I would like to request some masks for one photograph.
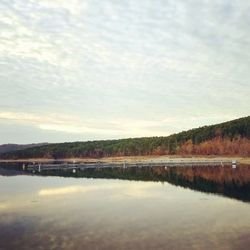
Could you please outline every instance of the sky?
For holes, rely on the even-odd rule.
[[[250,107],[250,1],[242,0],[76,0],[0,0],[0,143],[23,143],[76,141],[151,136],[163,136],[200,126],[214,124],[249,115]]]

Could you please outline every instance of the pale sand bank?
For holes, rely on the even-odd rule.
[[[57,161],[78,162],[85,162],[89,163],[94,162],[110,162],[114,163],[125,162],[147,162],[149,161],[156,162],[174,160],[178,161],[179,160],[212,160],[237,160],[239,163],[244,164],[250,164],[250,157],[228,156],[176,156],[172,156],[165,155],[161,156],[127,156],[115,157],[93,158],[76,158],[54,159],[47,159],[41,158],[33,159],[29,159],[7,160],[1,160],[0,158],[0,162],[48,162]]]

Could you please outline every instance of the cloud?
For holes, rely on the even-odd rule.
[[[14,124],[31,125],[42,131],[57,131],[67,134],[81,135],[87,133],[94,138],[104,138],[134,136],[165,135],[185,129],[221,121],[249,114],[249,92],[250,34],[249,27],[250,19],[248,12],[250,5],[247,1],[200,1],[193,0],[181,1],[156,1],[153,5],[151,0],[139,1],[55,0],[4,1],[0,3],[1,12],[0,17],[0,111],[13,113],[1,115]]]
[[[86,7],[87,3],[87,1],[83,0],[73,0],[69,1],[65,0],[52,0],[54,1],[46,0],[32,0],[31,2],[36,5],[50,9],[55,10],[53,11],[58,11],[58,9],[63,9],[67,10],[70,14],[74,16],[78,16],[82,14]]]
[[[132,136],[136,137],[141,136],[146,136],[153,135],[151,129],[156,126],[156,127],[161,123],[156,121],[144,120],[120,119],[110,120],[105,122],[101,120],[87,119],[85,120],[78,117],[66,115],[48,114],[37,114],[27,113],[5,112],[0,112],[0,120],[4,120],[9,121],[17,125],[20,124],[32,125],[42,130],[55,131],[59,132],[63,132],[71,134],[89,134],[89,133],[109,136],[112,138],[114,135],[119,138],[123,137]],[[156,135],[160,132],[155,130],[154,135]]]
[[[0,25],[1,29],[0,36],[0,53],[3,59],[14,58],[18,63],[23,60],[33,60],[33,63],[43,63],[46,67],[46,63],[50,67],[57,67],[63,70],[73,70],[78,66],[78,62],[72,55],[77,54],[76,50],[79,42],[77,34],[79,31],[76,25],[71,27],[73,21],[67,20],[64,12],[59,10],[67,10],[72,17],[80,15],[84,8],[87,2],[81,1],[71,1],[57,0],[53,1],[39,0],[35,1],[31,0],[24,4],[22,1],[18,1],[13,4],[9,3],[3,4],[3,10],[1,13],[1,21]],[[72,43],[76,43],[76,45],[72,47]],[[78,24],[77,20],[75,23]]]
[[[13,112],[0,112],[0,121],[7,121],[17,126],[24,125],[29,126],[31,125],[42,131],[48,131],[61,132],[72,135],[77,134],[82,137],[86,137],[88,134],[89,139],[97,137],[108,139],[117,138],[135,137],[156,136],[166,136],[172,133],[190,129],[191,123],[197,127],[204,125],[213,124],[236,118],[235,116],[225,114],[221,114],[219,119],[217,115],[211,114],[187,116],[185,119],[181,116],[169,116],[159,120],[147,120],[124,118],[110,119],[106,121],[95,119],[82,119],[77,116],[69,115],[47,114],[19,113]]]
[[[3,210],[7,210],[8,206],[6,203],[1,203],[0,206],[0,211]]]
[[[68,133],[73,133],[71,134],[77,133],[82,134],[91,132],[94,133],[103,133],[104,131],[109,134],[115,131],[120,131],[120,129],[112,123],[108,122],[104,125],[98,125],[98,122],[94,121],[84,121],[76,117],[68,115],[46,114],[37,114],[27,113],[5,112],[0,112],[0,119],[5,120],[11,121],[17,124],[19,123],[24,124],[31,124],[43,130],[47,130],[58,131]]]

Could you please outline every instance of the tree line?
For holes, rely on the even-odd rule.
[[[155,155],[192,154],[202,155],[217,154],[221,155],[225,154],[250,155],[250,116],[227,122],[221,123],[216,125],[206,126],[182,132],[168,136],[155,137],[132,138],[113,140],[106,140],[78,142],[57,143],[40,146],[17,151],[4,153],[0,155],[0,159],[14,159],[37,158],[51,158],[55,159],[77,157],[91,157],[98,158],[102,157],[119,156]]]

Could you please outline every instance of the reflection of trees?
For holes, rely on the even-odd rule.
[[[149,168],[151,167],[135,168],[123,168],[87,169],[83,171],[79,170],[74,173],[66,170],[54,171],[43,171],[41,175],[50,175],[70,177],[102,178],[111,179],[137,180],[148,181],[153,181],[168,182],[174,185],[185,187],[196,190],[209,193],[215,193],[238,199],[244,201],[250,201],[250,166],[238,166],[235,170],[228,166],[226,167],[207,167],[173,167],[169,168],[159,167]]]
[[[52,171],[43,171],[39,174],[46,176],[54,176],[95,178],[118,179],[130,180],[153,181],[168,182],[172,184],[204,192],[221,194],[230,197],[245,201],[250,201],[250,165],[237,166],[237,168],[233,170],[230,166],[218,167],[199,166],[195,167],[172,167],[166,168],[162,167],[122,168],[106,168],[86,169],[83,171],[77,169],[75,174],[68,170]],[[22,172],[22,163],[0,163],[0,175],[10,175],[27,174],[27,172]]]

